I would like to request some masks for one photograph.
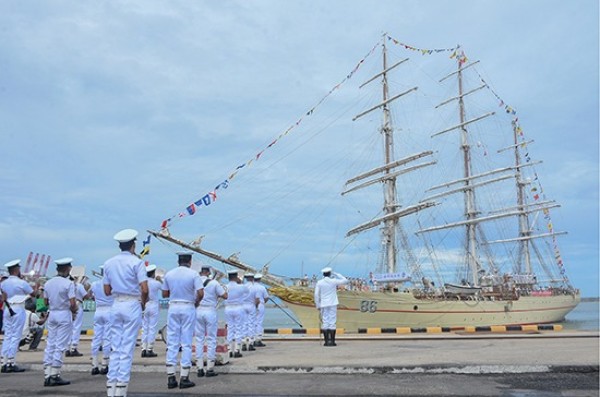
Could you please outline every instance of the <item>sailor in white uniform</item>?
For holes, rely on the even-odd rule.
[[[91,375],[107,374],[111,348],[111,330],[112,324],[111,311],[114,300],[113,296],[107,296],[104,291],[103,281],[100,279],[92,283],[90,290],[96,305],[93,322],[94,333],[91,345],[92,367]],[[100,351],[102,347],[102,368],[99,368],[99,360],[98,356]],[[101,270],[103,274],[103,266],[100,266]]]
[[[82,323],[83,321],[83,301],[88,298],[89,295],[82,283],[71,277],[71,279],[75,285],[75,291],[78,310],[73,321],[72,334],[70,345],[70,349],[64,354],[68,357],[79,357],[84,355],[78,351],[78,345],[80,340]]]
[[[72,326],[73,318],[77,311],[75,288],[74,283],[70,280],[69,276],[72,266],[73,258],[63,258],[55,261],[57,268],[57,275],[49,280],[45,283],[44,296],[45,304],[48,308],[49,312],[49,316],[47,322],[47,328],[48,332],[46,346],[44,353],[44,376],[45,374],[44,386],[59,386],[71,384],[70,382],[61,378],[60,373],[63,363],[63,353],[68,349],[72,334]]]
[[[103,281],[105,294],[114,298],[111,314],[112,320],[112,332],[110,364],[107,376],[107,396],[126,396],[130,375],[136,340],[141,326],[142,312],[148,299],[148,286],[145,265],[135,254],[135,243],[138,232],[132,229],[125,229],[115,234],[114,238],[119,244],[121,253],[107,260],[104,264],[104,274]]]
[[[169,305],[167,319],[167,338],[168,344],[166,358],[166,366],[168,378],[167,385],[169,389],[179,386],[181,389],[196,386],[189,379],[192,355],[192,345],[196,316],[195,308],[203,297],[203,287],[201,279],[198,273],[190,269],[192,258],[192,251],[178,252],[178,266],[165,274],[162,289],[162,298],[169,298]],[[175,374],[178,353],[181,346],[181,367],[179,385],[177,382]]]
[[[148,279],[149,299],[143,312],[142,325],[142,337],[141,335],[142,348],[141,357],[146,358],[156,357],[157,355],[153,350],[154,342],[155,344],[159,312],[159,300],[161,293],[162,283],[155,278],[156,269],[156,265],[151,264],[146,267],[146,271]]]
[[[269,295],[265,286],[261,282],[262,278],[262,274],[258,273],[254,275],[254,286],[256,290],[256,295],[259,301],[256,312],[255,329],[255,338],[254,347],[262,347],[266,346],[262,341],[264,329],[265,303],[269,300]]]
[[[248,293],[245,298],[243,303],[245,320],[243,326],[243,334],[242,351],[252,351],[256,350],[254,346],[254,336],[255,330],[256,310],[259,302],[254,285],[254,274],[248,273],[244,275],[245,282],[244,284],[248,289]]]
[[[240,283],[237,271],[228,271],[228,277],[229,281],[226,287],[228,296],[225,302],[225,313],[227,325],[227,339],[230,349],[230,357],[242,357],[240,351],[243,334],[243,328],[245,317],[245,313],[243,305],[244,299],[249,292],[247,286]]]
[[[33,296],[33,289],[25,280],[21,279],[20,266],[20,260],[17,259],[9,262],[4,265],[9,273],[9,277],[2,282],[2,294],[5,305],[3,312],[3,321],[4,337],[1,350],[2,364],[0,372],[4,373],[19,372],[24,372],[23,368],[18,367],[15,360],[22,332],[26,319],[25,302],[28,297]]]
[[[317,282],[314,292],[314,299],[316,307],[320,312],[323,333],[325,338],[325,342],[324,346],[336,346],[335,340],[336,332],[337,306],[339,304],[337,296],[337,286],[347,284],[348,280],[340,274],[333,272],[329,266],[321,270],[323,274],[323,278]]]
[[[196,310],[196,331],[195,329],[196,341],[197,374],[198,378],[204,376],[208,377],[217,376],[214,367],[216,359],[217,331],[218,327],[217,316],[217,307],[218,299],[227,299],[227,293],[224,288],[218,281],[210,278],[211,269],[207,266],[202,266],[200,275],[203,280],[204,292],[203,298]],[[206,360],[204,360],[204,347],[206,343]],[[204,361],[207,365],[201,365]]]

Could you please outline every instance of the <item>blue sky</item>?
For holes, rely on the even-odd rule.
[[[535,142],[536,157],[545,161],[540,170],[546,192],[563,206],[552,214],[555,227],[570,233],[559,241],[569,277],[585,296],[598,296],[599,273],[598,224],[598,4],[596,0],[558,1],[261,1],[147,1],[101,2],[59,1],[0,1],[0,187],[0,250],[5,261],[26,257],[30,251],[49,254],[54,258],[69,256],[93,270],[117,251],[112,235],[121,228],[157,229],[165,218],[184,210],[282,133],[341,81],[386,32],[400,41],[422,48],[452,48],[459,42],[470,58],[481,60],[480,69],[499,95],[518,110],[521,122]],[[171,233],[188,241],[205,234],[204,247],[225,254],[241,251],[241,258],[260,267],[270,261],[273,273],[295,275],[318,272],[344,242],[345,224],[342,220],[333,230],[318,224],[298,231],[297,208],[308,208],[314,220],[344,211],[328,204],[342,189],[311,180],[305,194],[290,199],[289,181],[298,181],[325,157],[344,156],[336,152],[340,139],[319,129],[331,120],[320,114],[312,124],[298,128],[265,152],[261,163],[243,170],[214,204],[172,225]],[[149,260],[165,268],[173,267],[176,248],[153,241]],[[323,104],[323,110],[342,111],[352,92],[341,89]],[[359,270],[336,264],[338,271],[352,273]],[[293,219],[282,220],[287,210]]]

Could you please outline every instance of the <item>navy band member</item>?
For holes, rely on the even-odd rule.
[[[257,298],[259,299],[259,303],[257,307],[255,326],[255,339],[254,346],[258,347],[262,347],[266,346],[262,341],[264,329],[263,325],[264,323],[265,308],[265,304],[269,298],[269,296],[266,288],[261,282],[262,278],[262,274],[258,273],[254,277],[254,284],[257,291]]]
[[[64,354],[68,357],[79,357],[84,355],[78,351],[78,347],[80,339],[81,334],[81,330],[83,319],[83,301],[89,297],[89,295],[84,286],[82,282],[78,282],[76,279],[71,276],[71,280],[75,283],[75,291],[77,306],[77,310],[74,320],[73,318],[72,336],[70,342],[70,349]]]
[[[249,292],[247,287],[240,282],[237,271],[229,271],[228,276],[229,282],[226,287],[228,297],[225,301],[225,313],[227,325],[227,339],[230,350],[230,357],[243,357],[240,351],[243,334],[243,326],[245,318],[245,313],[243,305],[243,301]]]
[[[20,267],[20,260],[17,259],[9,262],[4,265],[7,269],[9,273],[9,277],[2,282],[2,291],[3,301],[10,305],[10,310],[6,306],[3,321],[4,333],[4,337],[1,350],[2,364],[0,372],[4,373],[19,372],[24,372],[23,368],[18,367],[15,360],[20,340],[26,317],[25,308],[25,302],[28,297],[33,295],[33,288],[26,281],[21,278]]]
[[[107,260],[104,264],[104,276],[103,280],[105,295],[115,297],[111,312],[113,322],[110,361],[109,370],[107,376],[107,396],[126,396],[129,382],[132,362],[135,349],[135,345],[141,324],[142,312],[148,299],[148,285],[144,262],[135,255],[135,243],[138,232],[132,229],[126,229],[115,234],[114,238],[119,244],[121,253]]]
[[[205,376],[210,377],[217,375],[214,368],[216,357],[217,335],[218,326],[217,315],[217,307],[218,299],[227,299],[227,293],[223,287],[216,280],[209,278],[211,270],[209,266],[202,266],[200,275],[203,280],[204,290],[203,298],[196,310],[196,326],[195,333],[196,337],[197,377]],[[204,360],[204,346],[206,343],[206,360]],[[206,362],[206,369],[200,364]]]
[[[146,267],[146,270],[148,279],[149,299],[143,312],[142,325],[142,337],[141,335],[142,348],[141,357],[156,357],[157,355],[153,350],[154,343],[156,339],[157,328],[159,313],[159,301],[162,285],[162,283],[155,278],[156,269],[156,265],[151,264]]]
[[[45,283],[44,294],[45,303],[49,310],[49,317],[47,323],[48,333],[46,347],[44,353],[44,365],[45,377],[44,386],[59,386],[71,384],[70,382],[61,378],[60,373],[63,363],[63,353],[68,349],[72,334],[72,327],[73,317],[77,310],[75,287],[74,283],[70,280],[69,276],[72,266],[73,258],[63,258],[55,261],[57,268],[57,275]]]
[[[114,299],[112,296],[107,296],[104,291],[103,281],[101,279],[93,282],[90,289],[93,298],[96,304],[93,322],[94,333],[91,345],[92,367],[91,375],[108,374],[108,366],[111,349],[111,335],[112,321],[111,312]],[[99,360],[97,358],[102,347],[102,368],[98,367]],[[103,266],[100,266],[101,271],[103,275]]]
[[[162,294],[163,298],[169,298],[169,305],[167,319],[167,337],[168,345],[166,359],[166,366],[168,378],[167,385],[169,389],[179,386],[175,376],[175,371],[179,349],[181,346],[181,366],[179,388],[188,388],[196,385],[188,379],[191,366],[192,352],[191,348],[196,318],[195,308],[203,297],[203,284],[198,273],[190,269],[192,258],[192,251],[178,252],[178,262],[179,266],[166,273],[163,281]]]
[[[339,273],[332,272],[330,267],[322,268],[323,278],[317,282],[314,292],[314,299],[316,307],[320,312],[322,324],[322,328],[325,339],[325,346],[336,346],[335,340],[336,334],[337,304],[339,304],[337,296],[337,286],[348,283],[347,279]]]

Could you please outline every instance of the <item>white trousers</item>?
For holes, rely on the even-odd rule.
[[[22,333],[26,317],[25,309],[23,304],[15,304],[11,306],[15,313],[15,315],[11,316],[7,307],[5,305],[3,312],[3,323],[4,337],[1,352],[1,356],[9,363],[14,363],[20,340],[21,340]]]
[[[80,340],[82,323],[83,319],[83,309],[82,305],[78,301],[78,310],[73,320],[72,327],[72,335],[70,343],[72,349],[76,349],[78,346]]]
[[[235,305],[231,306],[225,306],[225,313],[227,325],[227,340],[230,344],[233,340],[239,344],[240,344],[243,337],[243,328],[245,313],[244,309],[242,305]]]
[[[206,343],[206,356],[208,361],[215,361],[216,357],[217,333],[218,326],[217,317],[217,312],[216,308],[199,306],[196,310],[196,327],[195,331],[196,341],[196,357],[199,362],[197,365],[201,365],[200,361],[203,360],[204,352],[203,348]]]
[[[244,324],[244,337],[253,340],[255,335],[256,306],[253,304],[244,304],[245,319]]]
[[[255,327],[255,335],[257,339],[257,340],[261,340],[263,335],[264,329],[263,325],[264,323],[265,309],[265,305],[262,303],[260,303],[257,308],[256,312]]]
[[[111,349],[111,326],[112,328],[111,310],[111,306],[97,306],[94,316],[94,333],[91,345],[91,353],[92,357],[97,356],[101,346],[104,357],[109,357]]]
[[[137,338],[141,324],[141,317],[142,311],[140,302],[136,300],[126,300],[122,301],[115,299],[111,312],[112,321],[111,346],[110,363],[107,378],[107,383],[120,383],[129,384],[131,368]]]
[[[178,304],[170,303],[167,318],[167,336],[168,348],[166,356],[166,363],[167,367],[176,366],[180,346],[181,348],[181,368],[187,368],[191,367],[192,352],[191,348],[196,320],[196,312],[193,304]]]
[[[156,339],[157,328],[159,313],[159,305],[158,301],[148,301],[146,305],[143,313],[142,322],[142,334],[141,338],[142,344],[142,348],[152,350]]]
[[[44,353],[44,367],[50,367],[61,368],[63,364],[63,354],[69,347],[72,335],[72,312],[69,310],[50,310],[47,322],[47,333],[46,347]]]
[[[336,330],[337,310],[337,305],[332,306],[321,307],[320,312],[321,310],[322,329]]]

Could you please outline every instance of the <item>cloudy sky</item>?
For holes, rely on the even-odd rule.
[[[36,252],[58,257],[70,256],[91,271],[117,251],[112,235],[122,228],[136,228],[144,239],[146,229],[158,229],[162,221],[182,211],[228,177],[234,169],[256,155],[313,107],[365,57],[385,32],[403,42],[423,49],[447,49],[460,44],[470,58],[481,61],[480,69],[502,98],[519,110],[519,118],[536,144],[536,158],[544,160],[544,189],[563,206],[553,214],[554,228],[570,232],[559,241],[569,277],[585,296],[598,296],[598,2],[594,0],[556,1],[552,0],[364,1],[136,1],[25,1],[0,1],[0,206],[0,250],[4,262]],[[325,156],[334,161],[343,138],[323,132],[324,126],[345,116],[350,93],[339,88],[321,106],[339,116],[319,115],[311,125],[298,127],[265,152],[255,166],[242,169],[216,202],[172,224],[171,233],[188,241],[205,234],[203,247],[228,255],[239,250],[241,258],[260,267],[269,262],[274,273],[294,275],[317,272],[344,243],[345,225],[328,230],[322,225],[296,230],[300,207],[316,220],[337,211],[330,203],[342,189],[322,186],[318,180],[302,181]],[[150,260],[167,269],[173,267],[175,247],[152,241]],[[300,195],[291,197],[290,183],[297,185]],[[396,55],[416,56],[397,47]],[[340,235],[331,243],[332,232]]]

